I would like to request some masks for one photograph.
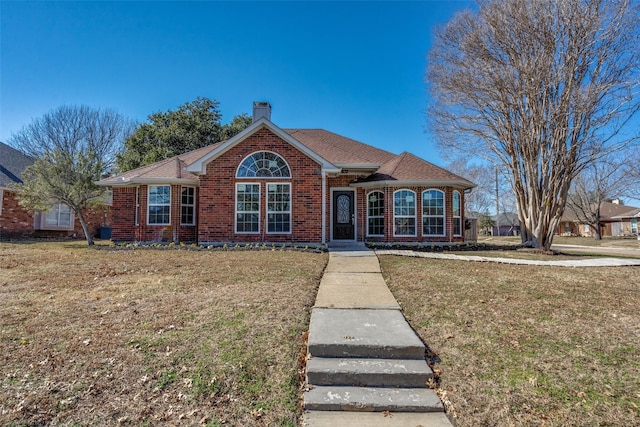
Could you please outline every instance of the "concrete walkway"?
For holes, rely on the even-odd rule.
[[[408,250],[376,250],[376,255],[391,255],[427,258],[456,260],[482,262],[494,262],[507,264],[530,265],[542,265],[568,267],[608,267],[631,266],[640,266],[640,259],[618,258],[613,258],[609,257],[603,258],[591,258],[572,260],[548,260],[550,261],[494,257],[490,257],[469,255],[462,255],[442,253],[423,252]]]
[[[339,248],[332,244],[328,264],[320,284],[315,305],[312,311],[308,341],[307,388],[304,397],[303,425],[309,427],[365,426],[380,427],[453,427],[444,412],[443,404],[435,393],[425,385],[434,375],[425,360],[425,346],[406,321],[397,302],[382,278],[379,262],[374,252],[361,245],[346,245]]]

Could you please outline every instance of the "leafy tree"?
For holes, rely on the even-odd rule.
[[[157,112],[148,116],[148,123],[141,124],[134,133],[125,142],[125,150],[117,156],[117,165],[121,172],[133,169],[222,141],[241,131],[251,123],[251,119],[245,114],[234,117],[231,123],[223,126],[221,122],[221,114],[218,108],[219,102],[203,97],[198,97],[193,101],[180,105],[176,111]]]
[[[22,175],[23,183],[15,186],[20,204],[30,211],[48,211],[53,203],[63,203],[70,207],[78,217],[89,245],[94,243],[87,226],[83,211],[88,208],[104,203],[105,189],[94,184],[110,171],[113,165],[116,153],[124,140],[132,132],[133,124],[128,119],[112,110],[95,109],[87,106],[62,106],[36,119],[9,138],[10,144],[36,159],[33,165],[26,168]]]
[[[555,230],[563,213],[572,179],[595,160],[621,148],[637,137],[626,132],[629,121],[639,109],[640,40],[638,3],[630,0],[481,0],[477,11],[465,11],[458,14],[445,26],[438,31],[428,59],[427,79],[434,101],[429,110],[429,117],[441,148],[465,155],[482,156],[506,169],[517,203],[523,241],[533,247],[549,250]]]
[[[252,123],[252,118],[245,113],[243,113],[238,115],[234,116],[231,122],[223,125],[222,130],[222,135],[221,140],[226,140],[231,138],[237,134],[241,132],[246,128]]]

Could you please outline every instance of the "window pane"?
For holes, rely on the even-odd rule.
[[[255,233],[259,232],[259,208],[260,186],[259,184],[237,184],[236,199],[236,231],[240,233]]]
[[[267,201],[267,233],[289,233],[291,230],[291,193],[291,186],[288,184],[268,184]]]
[[[368,199],[368,235],[384,235],[384,193],[376,191],[369,194]]]
[[[148,211],[148,223],[151,224],[161,225],[170,223],[171,186],[149,186]]]
[[[236,176],[240,178],[249,177],[275,177],[282,178],[291,176],[288,166],[282,157],[274,153],[262,151],[252,154],[243,160],[243,161],[239,167]]]

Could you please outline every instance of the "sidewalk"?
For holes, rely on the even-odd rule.
[[[570,267],[608,267],[631,266],[640,266],[640,259],[618,258],[607,257],[605,258],[592,258],[573,260],[544,261],[540,260],[531,260],[511,258],[491,257],[468,255],[462,255],[442,253],[423,252],[408,250],[376,250],[376,255],[391,255],[429,258],[482,262],[494,262],[507,264],[530,265],[540,265]]]
[[[308,343],[307,381],[308,385],[304,398],[303,426],[314,427],[358,426],[387,427],[453,427],[444,413],[444,408],[439,398],[425,383],[434,375],[425,360],[425,346],[403,317],[399,305],[384,282],[377,257],[374,252],[361,245],[347,245],[340,247],[330,247],[330,259],[321,281],[311,318]]]

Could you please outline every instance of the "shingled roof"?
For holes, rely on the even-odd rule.
[[[294,143],[306,148],[320,158],[338,168],[367,170],[376,172],[359,183],[379,181],[395,181],[399,183],[429,181],[434,184],[451,185],[461,188],[473,188],[474,184],[459,176],[407,152],[398,155],[322,129],[279,129],[268,121],[268,126],[292,138]],[[224,149],[227,141],[218,143],[114,176],[101,180],[100,185],[129,185],[133,183],[174,182],[188,182],[197,183],[199,166],[193,166],[200,163]],[[239,140],[239,135],[228,142],[235,145]]]
[[[322,129],[284,129],[282,130],[328,161],[336,165],[349,164],[375,164],[380,165],[392,159],[396,156],[389,152],[363,143]]]
[[[0,187],[6,187],[10,184],[17,184],[22,183],[22,173],[26,167],[32,165],[35,160],[10,146],[0,142]]]
[[[375,173],[360,181],[361,183],[384,181],[388,183],[391,181],[397,181],[405,183],[409,182],[430,181],[437,183],[450,185],[455,184],[463,188],[472,188],[476,186],[473,183],[447,170],[433,164],[405,151],[399,155],[395,156],[383,164]]]

